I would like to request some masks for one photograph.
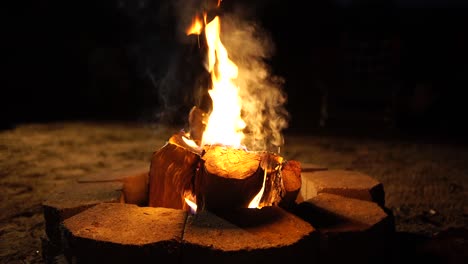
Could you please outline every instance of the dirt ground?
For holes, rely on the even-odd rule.
[[[401,254],[417,251],[422,252],[431,252],[431,255],[415,254],[405,259],[409,262],[416,260],[426,263],[463,263],[467,261],[468,206],[466,202],[468,189],[468,148],[458,145],[420,141],[342,136],[309,133],[309,135],[286,135],[281,155],[286,158],[333,168],[357,170],[369,174],[384,184],[386,206],[394,213],[396,228],[400,238]],[[0,263],[42,263],[40,238],[45,235],[41,203],[53,189],[66,185],[84,175],[140,165],[148,165],[152,152],[162,146],[175,129],[156,125],[138,124],[69,122],[63,123],[21,125],[9,130],[0,131]],[[438,262],[433,256],[441,258]]]

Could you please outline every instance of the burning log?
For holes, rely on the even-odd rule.
[[[191,191],[193,178],[198,167],[201,151],[196,145],[189,145],[189,141],[185,141],[183,133],[178,133],[173,135],[163,147],[154,153],[150,164],[149,181],[149,206],[154,207],[164,207],[178,209],[183,209],[190,210],[184,200],[186,193]]]
[[[201,209],[219,210],[225,208],[247,208],[258,193],[261,199],[257,199],[262,204],[270,205],[277,202],[281,199],[280,194],[283,192],[277,169],[282,159],[269,153],[250,152],[245,150],[219,146],[208,147],[201,161],[202,165],[195,182],[194,191],[197,198],[197,207]],[[264,190],[263,195],[259,191]]]
[[[206,146],[203,150],[184,138],[183,134],[179,133],[172,136],[167,144],[154,153],[150,166],[149,193],[149,206],[190,210],[184,199],[192,195],[196,198],[197,209],[191,208],[198,211],[207,210],[219,211],[225,209],[269,206],[278,204],[289,206],[296,198],[301,186],[300,163],[296,161],[283,161],[282,157],[274,153],[266,152],[258,152],[218,145]]]

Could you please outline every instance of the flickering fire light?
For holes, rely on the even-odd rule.
[[[174,134],[166,144],[154,154],[151,162],[149,206],[160,206],[188,210],[195,212],[205,210],[223,210],[231,208],[260,208],[277,204],[289,193],[297,192],[297,188],[285,190],[284,178],[300,178],[300,170],[286,165],[286,161],[276,153],[267,150],[277,148],[283,143],[280,131],[286,125],[282,105],[285,101],[285,97],[282,93],[275,78],[270,78],[268,67],[264,63],[264,59],[268,52],[263,52],[265,42],[257,40],[257,35],[248,24],[233,19],[229,14],[216,16],[208,15],[213,10],[195,15],[190,26],[186,30],[187,35],[197,34],[200,50],[206,52],[205,69],[212,79],[206,93],[211,99],[210,109],[202,109],[195,105],[189,113],[189,131]],[[222,34],[221,26],[226,29],[227,33]],[[226,43],[226,48],[221,40],[222,35]]]
[[[202,140],[202,145],[206,145],[221,144],[238,148],[242,148],[242,140],[244,136],[243,130],[246,126],[241,116],[242,105],[239,93],[239,88],[234,82],[238,74],[238,69],[235,63],[230,60],[228,53],[220,38],[221,27],[220,18],[217,16],[205,26],[204,30],[208,47],[208,71],[211,75],[212,84],[212,88],[208,91],[213,103],[213,107],[208,119]],[[190,27],[190,32],[199,33],[199,19],[194,19],[195,24]]]
[[[208,57],[208,71],[211,75],[212,84],[212,88],[208,91],[213,103],[211,111],[203,134],[201,146],[219,144],[236,148],[246,148],[241,144],[244,137],[243,129],[247,126],[241,116],[242,105],[242,101],[239,95],[239,88],[234,81],[238,75],[238,67],[229,57],[227,49],[224,46],[220,39],[221,27],[220,19],[217,15],[211,22],[206,23],[206,15],[204,15],[205,25],[204,30],[208,48],[207,59]],[[203,29],[199,16],[195,16],[191,25],[187,31],[187,35],[194,34],[200,35]],[[254,198],[248,206],[250,208],[258,208],[264,190],[267,173],[265,171],[262,187],[258,194]],[[191,199],[185,198],[185,200],[192,210],[196,211],[196,204]]]

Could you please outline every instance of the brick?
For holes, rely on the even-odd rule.
[[[179,263],[181,243],[187,212],[180,210],[167,208],[141,207],[131,204],[103,203],[95,206],[65,220],[62,225],[64,239],[66,243],[64,252],[70,263]]]
[[[109,182],[123,182],[123,190],[125,203],[134,204],[142,206],[146,206],[148,202],[148,197],[149,165],[147,166],[141,166],[126,168],[125,169],[113,170],[97,174],[87,175],[77,180],[80,183],[86,183]]]
[[[318,235],[314,227],[298,217],[278,207],[264,207],[260,209],[244,209],[231,210],[230,212],[216,215],[207,211],[203,211],[188,217],[183,239],[184,245],[182,263],[283,263],[287,263],[299,258],[307,257],[312,263],[317,258],[318,242]]]
[[[123,197],[122,193],[123,187],[123,183],[119,182],[103,182],[99,183],[74,183],[58,190],[53,191],[52,193],[42,204],[46,228],[46,233],[51,242],[58,245],[61,245],[61,240],[59,226],[62,221],[79,213],[95,205],[100,203],[119,202],[123,202]]]
[[[296,214],[316,227],[320,236],[320,262],[327,263],[341,263],[345,262],[368,263],[382,262],[391,247],[395,229],[394,226],[393,216],[383,208],[373,202],[350,198],[338,195],[321,193],[316,196],[299,204],[296,210]]]
[[[312,198],[321,193],[325,193],[334,194],[357,199],[377,202],[380,206],[384,206],[385,202],[385,197],[383,184],[366,174],[357,171],[343,170],[325,170],[323,171],[301,173],[302,180],[302,184],[300,192],[296,201],[299,203]]]

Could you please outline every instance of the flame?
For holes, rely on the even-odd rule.
[[[248,208],[261,208],[259,205],[265,189],[265,183],[267,175],[267,170],[265,170],[264,175],[263,184],[261,189],[248,205]]]
[[[190,27],[187,29],[186,34],[189,35],[193,34],[200,35],[202,31],[203,27],[203,24],[199,16],[194,16],[193,20],[192,18],[192,23]]]
[[[196,198],[191,195],[187,195],[189,196],[184,197],[184,199],[187,204],[190,208],[190,212],[193,214],[195,214],[197,211],[197,205],[195,201],[196,201]]]
[[[241,76],[238,80],[239,68],[230,58],[227,50],[220,39],[221,27],[220,18],[217,16],[208,23],[206,12],[202,20],[200,15],[195,16],[192,21],[192,25],[186,31],[187,35],[193,34],[200,35],[204,31],[207,47],[207,70],[211,75],[212,87],[208,92],[212,100],[212,109],[206,122],[200,146],[219,144],[236,148],[248,149],[243,145],[244,135],[243,131],[246,127],[246,123],[243,118],[249,123],[249,132],[255,136],[250,140],[257,146],[266,145],[265,139],[269,132],[273,138],[269,142],[278,147],[283,143],[280,132],[286,125],[285,113],[281,105],[286,101],[279,87],[280,79],[275,82],[266,77],[269,73],[268,69],[258,57],[265,58],[266,51],[259,55],[248,50],[258,51],[264,43],[258,41],[246,32],[245,38],[240,38],[242,42],[241,48],[232,49],[241,52],[243,58],[252,58],[253,63],[247,66],[240,63]],[[260,201],[264,193],[268,168],[265,172],[262,188],[250,203],[248,208],[261,208]],[[196,212],[196,200],[193,196],[192,199],[185,198],[186,203]],[[245,49],[244,40],[256,40],[253,45],[254,49]],[[252,93],[244,91],[240,91],[239,84],[250,91],[255,88],[265,92],[256,91]],[[222,0],[218,0],[217,6],[219,7]],[[244,98],[242,102],[241,94]]]
[[[211,74],[213,88],[208,91],[213,103],[212,111],[209,116],[202,140],[202,145],[221,144],[227,145],[238,148],[242,147],[241,143],[244,136],[242,131],[246,126],[241,117],[241,99],[239,95],[239,88],[233,81],[238,76],[238,69],[235,63],[230,60],[226,49],[220,39],[220,21],[219,17],[215,17],[211,22],[206,25],[205,32],[208,48],[208,70]]]

